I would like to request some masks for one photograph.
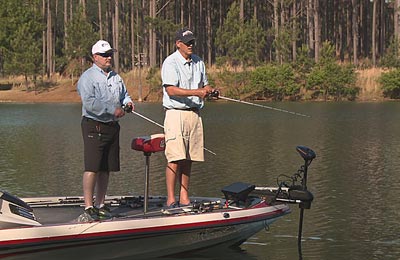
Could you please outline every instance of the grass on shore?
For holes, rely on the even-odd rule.
[[[79,78],[66,78],[58,75],[54,75],[51,80],[38,80],[35,88],[31,82],[27,87],[23,76],[4,78],[0,79],[0,84],[13,84],[12,90],[0,90],[0,102],[80,102],[80,98],[77,93],[76,88],[76,83]],[[130,94],[133,99],[138,101],[141,96],[141,101],[152,102],[157,102],[161,101],[162,97],[161,87],[150,87],[149,81],[152,81],[152,85],[161,85],[161,81],[157,82],[159,73],[145,69],[140,70],[136,69],[126,73],[121,73]],[[385,70],[380,68],[370,68],[357,70],[357,87],[361,88],[356,101],[380,101],[384,100],[381,88],[377,80]],[[221,70],[214,68],[210,68],[207,73],[213,78],[217,78]],[[226,88],[229,86],[221,86],[223,82],[216,82],[218,88]],[[152,77],[148,73],[153,73]]]

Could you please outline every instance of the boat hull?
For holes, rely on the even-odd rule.
[[[47,225],[7,229],[0,230],[0,259],[27,259],[31,260],[56,259],[126,259],[134,257],[136,259],[163,256],[214,246],[218,244],[238,245],[276,220],[290,212],[289,208],[286,204],[268,205],[264,201],[250,208],[224,209],[198,214],[191,213],[155,216],[145,216],[132,218],[126,217],[105,221],[84,223],[51,224]]]

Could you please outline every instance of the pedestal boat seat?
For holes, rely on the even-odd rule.
[[[152,134],[154,135],[137,137],[132,140],[131,147],[134,150],[138,151],[142,151],[145,157],[145,178],[144,199],[144,214],[146,214],[148,209],[149,177],[150,157],[152,153],[160,152],[165,150],[165,138],[164,134]]]

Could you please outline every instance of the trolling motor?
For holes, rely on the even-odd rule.
[[[305,209],[310,209],[313,199],[313,195],[307,188],[307,175],[308,167],[316,156],[314,152],[311,149],[304,146],[297,146],[296,149],[301,156],[304,160],[304,164],[298,169],[296,173],[291,176],[288,176],[283,174],[279,175],[277,179],[277,183],[278,187],[256,187],[254,192],[260,194],[265,195],[268,199],[268,203],[281,202],[296,204],[299,204],[299,207]]]
[[[293,184],[289,187],[289,198],[297,200],[300,200],[299,207],[302,209],[310,209],[313,198],[313,194],[307,190],[307,175],[308,167],[316,156],[316,154],[310,148],[303,146],[297,146],[296,149],[301,156],[304,160],[304,163],[295,175],[297,177],[303,175],[301,179],[301,185],[297,185]]]
[[[298,250],[300,259],[302,259],[301,246],[301,242],[302,232],[304,213],[304,209],[310,209],[312,202],[314,198],[313,194],[307,189],[307,178],[308,168],[312,161],[316,156],[315,152],[311,149],[305,146],[297,146],[296,150],[304,160],[304,163],[297,171],[293,176],[282,175],[278,176],[278,188],[274,187],[255,187],[254,193],[265,195],[268,199],[270,203],[279,202],[291,203],[295,204],[299,204],[300,211],[300,215],[298,235]],[[285,180],[280,180],[281,178],[285,178]]]

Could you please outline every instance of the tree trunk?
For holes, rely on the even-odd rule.
[[[353,63],[356,67],[358,64],[358,39],[359,35],[358,34],[358,5],[357,0],[352,0],[352,25],[353,43]]]
[[[152,67],[156,66],[156,35],[154,27],[154,24],[151,24],[149,30],[149,55],[150,67]],[[150,0],[150,5],[149,14],[151,18],[155,19],[156,17],[156,1],[154,0]]]
[[[373,66],[376,66],[376,20],[377,2],[379,0],[373,0],[372,20],[372,56],[372,60]]]
[[[102,15],[102,11],[101,0],[98,0],[98,16],[99,22],[98,20],[99,24],[99,35],[100,39],[104,39],[103,32],[103,26]]]
[[[351,62],[351,57],[350,53],[352,50],[352,36],[351,38],[352,32],[351,14],[351,11],[350,6],[348,3],[346,10],[346,45],[349,62]]]
[[[258,0],[254,0],[253,13],[253,18],[258,21]]]
[[[385,47],[386,29],[385,16],[386,12],[385,3],[387,1],[381,0],[380,1],[380,10],[379,15],[380,19],[380,23],[379,30],[380,28],[379,39],[379,52],[377,57],[382,56],[384,55]]]
[[[278,12],[279,0],[274,0],[273,6],[274,12],[274,18],[273,22],[275,31],[274,33],[275,37],[275,41],[278,45],[279,33],[279,19]],[[279,46],[276,46],[276,62],[280,63],[280,57]]]
[[[185,9],[184,5],[184,1],[182,0],[180,2],[180,23],[182,28],[184,25],[184,9]]]
[[[319,0],[315,0],[314,3],[314,22],[315,44],[314,49],[315,47],[314,56],[315,62],[318,62],[319,60],[319,54],[320,40],[321,34],[320,34],[319,15]]]
[[[346,9],[344,5],[343,3],[343,5],[340,9],[337,16],[338,18],[338,40],[337,38],[338,44],[338,48],[340,60],[343,62],[344,60],[344,54],[345,38],[344,29],[345,23],[345,19]]]
[[[395,0],[394,7],[394,39],[397,39],[395,40],[400,41],[400,24],[399,26],[400,18],[400,0]]]
[[[244,0],[240,0],[240,17],[239,17],[242,23],[243,21],[244,23]]]
[[[207,11],[206,18],[206,22],[207,40],[206,39],[207,47],[207,60],[210,67],[212,64],[212,33],[211,14],[211,10],[210,1],[212,0],[207,0],[206,3],[206,13]]]
[[[135,29],[135,25],[134,20],[135,22],[134,2],[136,1],[132,0],[130,2],[131,4],[130,9],[131,23],[130,28],[131,26],[131,66],[132,70],[134,69],[135,65]]]
[[[307,19],[308,37],[308,48],[310,52],[313,56],[314,54],[314,45],[315,47],[314,40],[314,25],[313,20],[314,22],[313,15],[314,17],[313,4],[313,0],[308,0],[307,11]]]
[[[50,78],[52,73],[52,59],[53,59],[52,55],[53,51],[52,52],[53,47],[52,40],[52,18],[50,5],[51,1],[49,0],[47,2],[47,38],[46,36],[47,42],[47,52],[46,50],[47,56],[47,77]]]
[[[297,2],[298,1],[294,0],[292,6],[292,44],[292,58],[294,62],[296,61],[297,57],[296,51],[297,49],[296,43],[297,39]]]
[[[64,49],[68,49],[68,47],[67,40],[68,36],[66,28],[66,26],[68,23],[68,0],[64,0],[64,9],[63,7],[64,13]]]
[[[79,4],[81,5],[83,9],[83,14],[85,18],[86,16],[86,1],[84,0],[79,0]]]
[[[46,54],[46,48],[47,50],[46,43],[46,32],[45,28],[43,28],[42,33],[42,60],[43,68],[42,72],[43,76],[47,71],[47,68],[46,63],[47,65]],[[42,0],[42,10],[43,20],[46,19],[46,0]]]
[[[119,0],[115,0],[114,23],[113,30],[114,28],[113,39],[113,48],[119,50]],[[119,59],[119,52],[116,52],[114,55],[114,63],[115,71],[119,73],[119,66],[120,68]]]

